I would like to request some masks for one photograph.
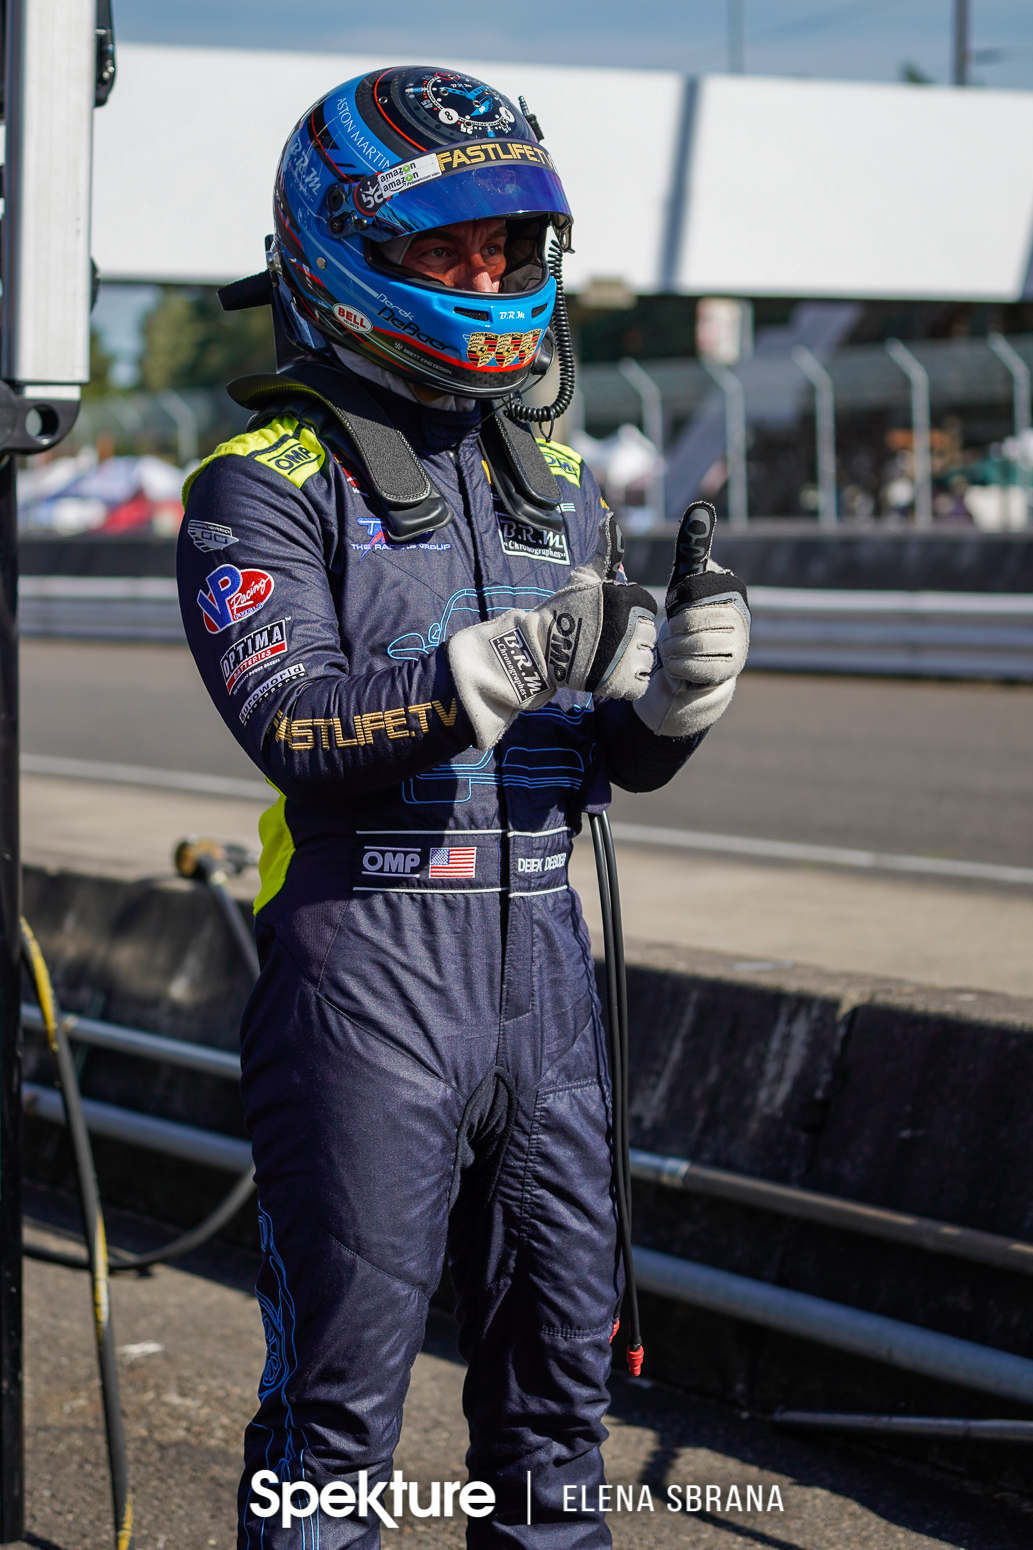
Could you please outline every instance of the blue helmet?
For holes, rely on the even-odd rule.
[[[556,303],[557,284],[544,255],[550,225],[566,251],[573,223],[561,182],[531,118],[491,87],[469,76],[428,66],[380,70],[344,83],[321,98],[295,127],[280,160],[274,198],[275,238],[269,261],[287,291],[287,326],[299,343],[312,343],[310,330],[410,380],[447,392],[482,398],[504,397],[541,371],[543,346]],[[456,289],[404,268],[404,251],[414,234],[486,216],[506,219],[506,267],[497,294]]]

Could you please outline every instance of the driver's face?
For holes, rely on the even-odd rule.
[[[484,292],[497,292],[506,266],[505,247],[507,233],[505,221],[495,218],[461,222],[425,233],[414,239],[406,251],[403,263],[404,267],[437,280],[452,288]]]

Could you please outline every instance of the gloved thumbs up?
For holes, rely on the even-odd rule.
[[[564,586],[533,610],[512,610],[483,624],[467,627],[449,640],[449,660],[459,695],[474,727],[478,748],[492,747],[518,712],[539,708],[560,688],[589,692],[612,698],[634,700],[646,691],[653,665],[655,601],[645,588],[616,580],[623,552],[623,537],[611,512],[600,521],[596,550],[589,561],[573,570]]]
[[[659,735],[681,738],[700,734],[716,721],[731,701],[737,678],[745,663],[749,643],[750,615],[745,586],[733,573],[715,564],[709,555],[716,525],[716,512],[708,502],[694,502],[684,513],[679,531],[671,577],[666,596],[666,618],[657,637],[660,665],[645,694],[636,704],[636,711],[645,724]]]

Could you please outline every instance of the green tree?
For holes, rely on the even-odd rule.
[[[143,321],[144,351],[141,364],[141,385],[148,390],[221,387],[238,375],[275,370],[271,317],[266,307],[224,314],[213,288],[165,286],[159,301]]]
[[[82,393],[83,399],[99,399],[114,390],[110,375],[115,359],[104,349],[100,336],[96,330],[91,327],[90,336],[90,381],[83,388]]]

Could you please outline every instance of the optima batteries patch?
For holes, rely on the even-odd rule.
[[[220,667],[227,692],[232,694],[246,675],[266,662],[287,652],[289,641],[288,619],[284,618],[249,632],[231,644],[220,658]]]

